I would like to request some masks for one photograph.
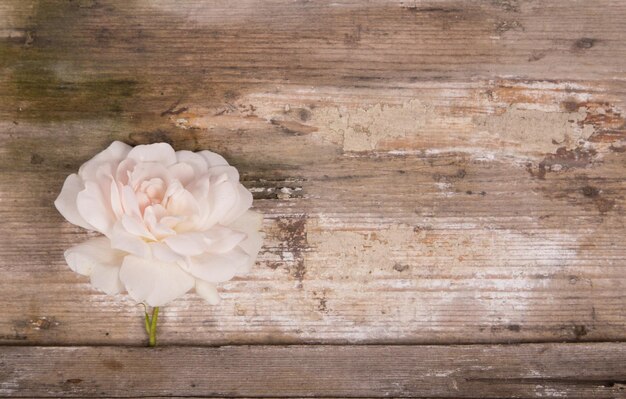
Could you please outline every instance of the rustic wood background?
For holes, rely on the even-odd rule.
[[[622,0],[438,0],[375,1],[279,0],[1,0],[0,11],[0,396],[245,396],[582,397],[626,397],[626,3]],[[254,193],[256,209],[264,213],[265,246],[251,275],[221,285],[223,302],[213,308],[191,293],[162,310],[159,335],[162,349],[127,348],[144,345],[143,308],[124,297],[105,297],[67,267],[61,252],[91,235],[65,222],[52,205],[65,177],[115,139],[135,144],[165,141],[180,149],[218,151],[241,171],[243,183]]]

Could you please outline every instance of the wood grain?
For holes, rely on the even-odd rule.
[[[626,398],[626,345],[621,343],[600,343],[596,344],[538,344],[510,346],[486,345],[454,346],[244,346],[213,348],[183,347],[143,348],[95,347],[5,347],[0,349],[0,395],[39,397],[144,397],[148,396],[217,397],[436,397],[481,398],[509,397],[526,398],[553,397],[582,398]]]
[[[241,172],[244,184],[255,193],[255,208],[265,213],[265,247],[252,274],[222,285],[223,303],[211,308],[191,293],[162,311],[160,338],[162,343],[192,345],[243,343],[479,343],[626,340],[626,152],[626,27],[626,3],[616,0],[584,1],[318,1],[220,2],[148,0],[7,1],[0,3],[0,271],[0,343],[11,345],[143,345],[142,308],[124,297],[111,298],[97,292],[65,266],[61,252],[91,235],[64,222],[52,205],[65,177],[116,138],[132,144],[167,141],[177,149],[211,149],[224,154]]]

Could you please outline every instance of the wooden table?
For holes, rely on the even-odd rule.
[[[619,0],[576,1],[556,0],[426,1],[227,0],[1,0],[0,17],[0,396],[365,397],[626,397],[626,2]],[[243,183],[255,194],[255,208],[264,214],[265,245],[251,274],[221,285],[223,303],[212,308],[192,293],[161,310],[159,349],[144,349],[143,308],[126,297],[109,297],[92,289],[86,279],[68,270],[62,251],[93,234],[67,223],[52,206],[65,177],[115,139],[134,144],[168,141],[177,149],[209,149],[221,153],[240,170]]]

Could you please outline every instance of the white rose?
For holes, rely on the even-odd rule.
[[[252,194],[240,184],[238,171],[229,165],[223,157],[210,151],[174,151],[170,145],[161,143],[132,147],[117,141],[80,167],[79,173],[68,176],[55,203],[56,208],[69,222],[87,229],[100,232],[105,236],[91,239],[65,251],[65,258],[71,269],[80,274],[90,276],[92,286],[109,294],[118,294],[126,290],[133,299],[155,307],[163,305],[183,295],[194,287],[196,292],[211,304],[219,302],[216,284],[248,271],[253,264],[262,244],[260,230],[262,215],[248,210],[252,204]]]

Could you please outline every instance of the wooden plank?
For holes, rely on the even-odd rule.
[[[0,80],[3,89],[2,114],[18,120],[48,121],[111,118],[145,126],[158,115],[170,116],[188,105],[223,106],[249,93],[286,87],[383,88],[392,96],[395,89],[415,87],[419,83],[509,79],[545,82],[562,82],[575,92],[579,81],[604,81],[609,91],[623,94],[625,53],[623,20],[626,6],[621,0],[603,0],[592,3],[564,1],[418,1],[379,0],[364,4],[358,1],[293,2],[284,0],[261,2],[246,0],[234,6],[228,1],[205,2],[197,0],[178,2],[167,0],[109,1],[105,4],[91,0],[79,0],[61,3],[48,0],[9,0],[0,5],[0,17],[4,21],[1,66],[6,72]]]
[[[38,397],[144,397],[148,396],[223,397],[387,397],[529,398],[550,397],[585,398],[626,398],[626,343],[562,344],[552,343],[520,345],[416,346],[237,346],[215,348],[185,347],[139,348],[95,347],[0,347],[0,395]]]
[[[281,343],[437,343],[626,340],[625,113],[626,87],[625,2],[503,1],[252,2],[150,1],[6,1],[0,3],[0,216],[0,271],[0,344],[135,345],[143,341],[142,308],[125,299],[107,297],[91,290],[85,280],[68,270],[61,252],[90,235],[65,223],[51,205],[65,176],[116,138],[134,144],[168,140],[178,149],[212,149],[222,153],[241,170],[244,183],[256,193],[255,207],[265,214],[265,247],[252,274],[223,285],[224,303],[210,308],[191,293],[162,311],[161,342],[173,344]]]
[[[167,343],[290,342],[462,342],[624,339],[624,275],[621,213],[602,214],[583,192],[587,184],[622,196],[623,189],[618,180],[602,179],[563,181],[562,177],[541,181],[497,164],[464,163],[468,175],[450,187],[451,195],[443,195],[431,175],[454,176],[460,167],[453,157],[438,161],[447,166],[428,166],[427,161],[386,160],[384,175],[379,162],[352,160],[333,165],[326,178],[306,179],[303,198],[259,200],[256,206],[266,214],[266,247],[251,275],[223,285],[224,300],[219,306],[209,307],[192,293],[162,310],[161,337]],[[21,185],[3,193],[1,206],[8,228],[3,234],[2,258],[4,270],[0,323],[5,343],[139,344],[145,337],[142,322],[142,308],[123,298],[109,297],[92,290],[84,279],[67,269],[61,254],[63,249],[87,238],[87,234],[66,224],[50,205],[57,192],[49,187],[50,180],[60,184],[64,176],[54,172],[4,174],[5,182],[20,179]],[[345,179],[344,168],[360,175]],[[558,226],[572,219],[577,223]]]

